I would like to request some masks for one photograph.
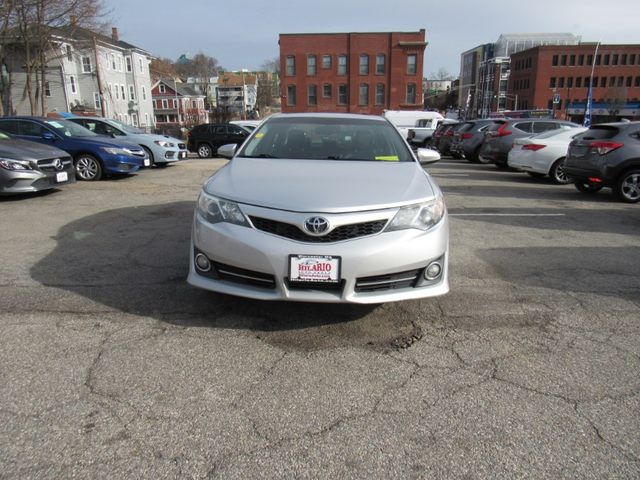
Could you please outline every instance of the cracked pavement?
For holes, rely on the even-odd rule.
[[[19,198],[0,198],[2,260],[0,276],[0,478],[412,478],[640,478],[640,220],[638,206],[615,203],[606,192],[591,196],[488,166],[446,159],[428,168],[443,189],[451,218],[451,293],[440,298],[374,306],[266,303],[212,294],[186,285],[191,216],[200,185],[223,160],[189,160],[165,169],[151,169],[134,176],[95,183],[79,183],[59,191]],[[551,216],[517,216],[533,213]]]

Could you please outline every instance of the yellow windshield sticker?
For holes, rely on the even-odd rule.
[[[255,136],[255,138],[260,138],[264,137],[264,133],[257,133]]]
[[[388,161],[399,161],[399,157],[394,155],[390,155],[392,156],[377,156],[376,155],[375,160]]]

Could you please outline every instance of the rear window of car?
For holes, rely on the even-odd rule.
[[[524,132],[531,133],[532,131],[532,122],[518,122],[513,125],[513,127]]]
[[[459,130],[460,132],[464,132],[470,130],[472,127],[473,129],[474,123],[472,122],[465,122],[460,128]]]
[[[610,139],[614,137],[619,133],[619,128],[612,126],[593,126],[588,130],[581,135],[575,138],[581,140],[595,140]]]
[[[502,121],[496,121],[495,123],[489,124],[489,125],[486,129],[486,131],[492,132],[490,131],[496,131],[506,122]]]

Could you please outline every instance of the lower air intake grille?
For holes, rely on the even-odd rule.
[[[359,293],[362,292],[368,292],[388,290],[408,288],[414,287],[419,276],[422,273],[423,269],[417,269],[403,272],[367,277],[357,278],[356,281],[355,291]]]

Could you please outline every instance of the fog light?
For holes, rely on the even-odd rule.
[[[428,280],[434,280],[438,277],[440,276],[442,269],[441,265],[436,262],[432,262],[425,270],[424,277]]]
[[[211,264],[209,260],[204,254],[200,253],[198,253],[195,257],[195,263],[197,268],[201,271],[206,272],[210,270],[211,268]]]

